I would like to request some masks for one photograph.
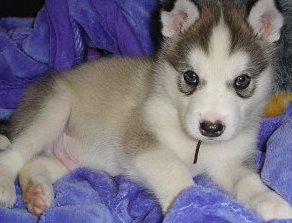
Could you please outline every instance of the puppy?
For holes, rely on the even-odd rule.
[[[204,173],[211,177],[213,181],[232,194],[240,201],[261,215],[266,220],[277,218],[292,218],[292,208],[286,201],[263,184],[259,176],[249,164],[256,147],[257,134],[263,108],[268,98],[272,80],[271,66],[273,53],[283,24],[282,14],[273,0],[260,0],[244,7],[227,2],[201,5],[191,0],[176,0],[162,4],[161,18],[164,43],[155,60],[147,58],[133,59],[127,58],[105,59],[83,65],[73,70],[46,78],[29,88],[18,108],[12,117],[9,132],[12,144],[6,143],[7,150],[2,152],[0,158],[0,203],[6,207],[12,207],[16,199],[14,181],[18,173],[27,209],[37,215],[42,214],[53,200],[53,183],[74,168],[83,167],[106,171],[112,175],[123,174],[141,183],[155,194],[164,212],[168,210],[178,195],[186,188],[194,185],[193,176]],[[198,157],[194,154],[199,143],[201,147]]]

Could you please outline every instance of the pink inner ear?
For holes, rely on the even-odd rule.
[[[271,35],[272,31],[271,15],[268,13],[267,13],[263,15],[260,20],[261,24],[261,27],[259,31],[259,36],[266,39],[267,38]]]
[[[172,20],[170,24],[171,29],[176,33],[182,31],[183,27],[187,20],[188,15],[187,14],[186,12],[179,12],[173,15],[172,16]]]

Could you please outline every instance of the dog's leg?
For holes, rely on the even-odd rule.
[[[253,170],[243,165],[235,165],[219,165],[215,168],[209,172],[210,175],[213,180],[227,191],[233,194],[240,201],[257,212],[259,214],[266,220],[288,218],[292,218],[292,209],[291,205],[276,193],[263,184],[261,180],[259,175]]]
[[[25,164],[44,149],[46,145],[48,145],[53,142],[64,129],[70,113],[70,108],[69,101],[58,97],[53,97],[45,102],[32,121],[25,128],[13,141],[10,147],[5,151],[1,152],[0,157],[0,204],[7,207],[12,207],[15,202],[16,198],[14,183],[14,181],[18,173],[23,166]]]
[[[19,176],[20,183],[22,191],[24,201],[27,207],[30,212],[36,215],[41,215],[50,205],[54,197],[53,187],[53,183],[57,180],[63,176],[68,173],[69,170],[53,155],[44,155],[38,157],[24,166],[21,170]]]
[[[186,166],[170,151],[159,149],[154,149],[154,150],[141,154],[134,158],[134,166],[135,174],[134,179],[135,177],[137,181],[137,176],[139,176],[138,180],[143,182],[148,187],[153,191],[160,202],[163,212],[166,213],[178,195],[185,189],[190,186],[194,186],[194,182],[190,173]]]
[[[3,151],[7,149],[11,144],[10,140],[4,135],[0,135],[0,151]]]

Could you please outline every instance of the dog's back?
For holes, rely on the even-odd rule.
[[[74,123],[73,129],[78,129],[77,132],[82,132],[82,128],[90,128],[91,120],[95,120],[94,123],[99,123],[102,129],[102,124],[108,122],[119,123],[116,119],[126,120],[126,116],[130,113],[131,108],[135,106],[145,98],[152,81],[152,60],[144,58],[115,58],[113,59],[102,59],[98,61],[85,64],[73,70],[61,74],[57,74],[47,77],[30,87],[25,94],[20,105],[16,110],[13,115],[7,132],[12,140],[32,122],[37,117],[47,100],[53,97],[61,97],[72,107],[68,124]],[[55,115],[62,110],[62,107],[55,107]]]

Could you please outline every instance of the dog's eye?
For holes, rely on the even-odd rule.
[[[187,84],[195,87],[196,86],[197,86],[199,82],[199,78],[197,74],[194,72],[190,70],[189,70],[185,72],[184,75],[184,79]]]
[[[244,74],[242,75],[241,75],[235,78],[234,83],[234,88],[237,90],[241,90],[246,89],[249,85],[251,81],[251,79],[248,75]]]

